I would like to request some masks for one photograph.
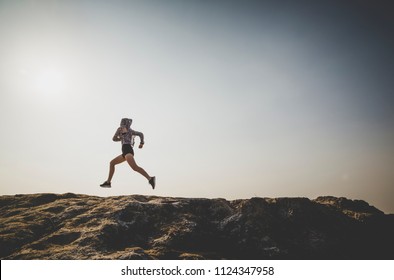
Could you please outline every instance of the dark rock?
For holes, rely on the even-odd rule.
[[[0,258],[5,259],[134,259],[213,259],[394,259],[394,215],[387,215],[364,201],[330,197],[319,197],[314,200],[303,198],[255,198],[229,201],[222,199],[172,198],[140,195],[111,197],[98,197],[68,193],[66,194],[40,194],[5,196],[0,196]]]

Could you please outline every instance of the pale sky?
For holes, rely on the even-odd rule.
[[[41,192],[62,193],[69,192],[103,196],[138,194],[148,195],[237,199],[254,197],[315,197],[327,195],[364,200],[387,213],[394,213],[394,98],[393,94],[394,42],[393,11],[382,1],[316,1],[156,1],[36,1],[0,0],[0,195]],[[157,178],[157,189],[153,191],[142,176],[132,171],[126,163],[117,167],[110,190],[98,187],[107,178],[109,160],[122,153],[120,143],[111,141],[122,117],[133,118],[132,128],[145,134],[145,147],[141,150],[135,147],[137,163]]]

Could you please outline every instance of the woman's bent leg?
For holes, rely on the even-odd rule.
[[[111,160],[110,164],[109,173],[107,181],[108,182],[110,183],[114,174],[115,170],[115,165],[119,164],[125,161],[125,157],[124,159],[122,155],[120,155],[118,156],[112,160]]]

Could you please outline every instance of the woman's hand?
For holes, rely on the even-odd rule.
[[[116,142],[121,141],[121,127],[119,127],[116,131],[112,139],[112,140]]]
[[[144,144],[145,143],[140,143],[139,148],[140,149],[142,149]]]

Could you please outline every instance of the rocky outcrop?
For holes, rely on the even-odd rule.
[[[344,198],[322,197],[312,200],[305,198],[256,198],[229,201],[222,199],[175,198],[137,195],[112,197],[98,197],[68,193],[66,194],[40,194],[5,196],[0,196],[0,258],[5,259],[394,259],[394,215],[387,215],[363,201],[351,200]]]

